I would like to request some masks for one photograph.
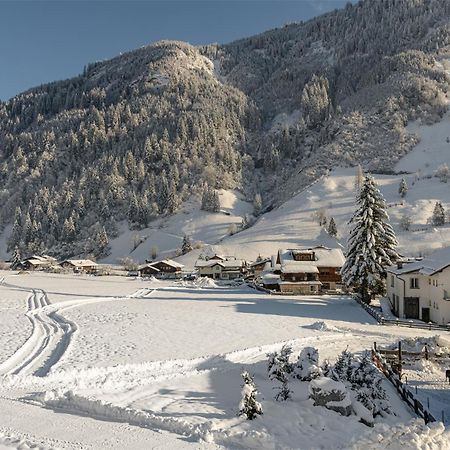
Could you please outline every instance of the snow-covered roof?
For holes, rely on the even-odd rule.
[[[36,266],[39,265],[49,265],[50,263],[50,261],[39,259],[29,258],[25,260],[24,263],[29,263]]]
[[[97,263],[91,260],[87,259],[83,259],[77,260],[73,259],[69,259],[64,261],[60,264],[67,263],[68,263],[76,267],[96,266],[97,266]]]
[[[319,273],[319,271],[312,261],[283,261],[281,265],[281,272],[284,273]]]
[[[294,254],[314,254],[314,261],[304,261],[319,267],[334,267],[339,268],[343,266],[345,262],[345,256],[340,248],[330,248],[322,246],[317,246],[315,247],[288,249],[280,249],[279,253],[282,263],[294,260]]]
[[[280,278],[280,276],[272,273],[267,273],[261,276],[261,278],[263,283],[266,284],[275,284],[279,282]]]
[[[150,268],[156,272],[159,272],[159,269],[155,267],[150,263],[146,263],[148,264],[145,264],[141,266],[140,266],[138,270],[142,270],[146,268]]]
[[[33,255],[29,257],[24,259],[24,262],[28,261],[30,262],[34,261],[35,262],[39,261],[43,263],[47,263],[48,264],[53,262],[57,260],[56,259],[48,255],[38,256],[40,255]]]
[[[184,266],[184,265],[173,260],[169,259],[163,259],[165,260],[157,261],[156,262],[149,264],[153,266],[156,264],[163,263],[167,265],[171,266],[175,268],[183,268]]]
[[[319,281],[317,280],[312,280],[310,281],[279,281],[278,284],[289,285],[315,285],[319,286],[323,284]]]
[[[250,267],[256,266],[262,264],[266,264],[266,263],[271,261],[271,258],[266,258],[262,259],[258,261],[252,262],[250,265]]]
[[[241,268],[243,265],[243,260],[239,260],[235,259],[236,260],[210,260],[206,261],[202,260],[198,260],[195,265],[195,267],[199,268],[208,267],[212,267],[216,265],[219,265],[225,268]]]
[[[403,274],[417,272],[426,275],[432,275],[450,266],[450,247],[445,247],[447,248],[440,249],[434,252],[428,257],[423,259],[423,260],[410,263],[404,263],[400,266],[394,265],[387,268],[388,272],[396,274]]]

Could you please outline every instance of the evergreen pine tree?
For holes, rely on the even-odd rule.
[[[290,346],[284,345],[279,353],[275,352],[267,355],[269,357],[268,368],[269,379],[279,381],[282,386],[277,387],[278,391],[275,397],[276,401],[283,401],[289,399],[291,396],[291,391],[288,386],[288,376],[293,370],[293,365],[289,362],[289,358],[292,352],[292,348]]]
[[[329,235],[333,237],[337,237],[337,229],[336,224],[333,217],[331,217],[331,218],[328,225],[327,231]]]
[[[256,399],[257,391],[252,376],[246,371],[242,372],[242,377],[244,381],[242,388],[242,399],[239,405],[239,415],[244,416],[249,420],[253,420],[259,415],[263,414],[262,406]]]
[[[442,202],[437,201],[434,208],[432,218],[431,216],[431,221],[434,226],[441,226],[445,224],[446,213],[441,203]]]
[[[365,302],[369,303],[374,291],[379,286],[379,280],[385,277],[385,266],[393,264],[399,258],[396,250],[397,242],[394,232],[388,221],[385,201],[374,180],[371,176],[366,176],[360,193],[357,199],[357,208],[350,222],[351,227],[346,257],[346,261],[341,271],[343,280],[346,285],[354,287],[360,294]]]
[[[183,255],[193,250],[192,242],[191,241],[190,236],[186,235],[184,235],[181,251]]]
[[[399,190],[398,191],[402,199],[403,198],[405,197],[408,190],[408,188],[407,183],[405,178],[403,177],[401,181],[399,186]]]
[[[309,381],[320,376],[321,375],[321,371],[319,367],[319,357],[318,350],[313,347],[305,347],[301,351],[296,364],[293,370],[296,378],[298,378],[303,381]]]
[[[13,253],[11,260],[11,269],[13,270],[17,269],[21,262],[21,256],[19,248],[16,246]]]
[[[260,194],[258,192],[255,196],[253,204],[254,208],[254,215],[257,216],[261,213],[262,205],[262,199]]]

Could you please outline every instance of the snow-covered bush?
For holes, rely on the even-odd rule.
[[[296,364],[294,368],[294,376],[299,379],[303,381],[309,381],[313,379],[318,378],[321,374],[321,370],[319,366],[319,357],[318,350],[313,347],[304,347],[301,351]]]
[[[344,383],[325,377],[320,377],[310,382],[309,387],[309,396],[314,402],[314,406],[323,406],[329,409],[337,412],[345,416],[349,416],[352,411],[352,404],[350,396]]]
[[[443,182],[447,183],[450,176],[450,170],[447,164],[445,163],[444,163],[440,165],[435,172],[435,177],[439,178],[441,182]]]
[[[241,375],[244,381],[242,388],[242,398],[239,404],[239,416],[245,416],[247,420],[251,420],[255,419],[258,415],[262,415],[263,413],[262,405],[256,400],[256,396],[258,392],[254,383],[253,378],[246,370]]]
[[[410,216],[406,215],[404,215],[400,220],[399,225],[400,229],[404,231],[408,231],[410,230],[412,221]]]
[[[292,353],[292,348],[285,344],[279,352],[274,352],[267,355],[269,357],[268,366],[268,371],[269,379],[273,381],[279,381],[282,385],[276,388],[278,392],[274,398],[278,401],[283,401],[289,399],[291,396],[291,391],[288,386],[288,379],[293,370],[293,365],[290,363],[289,358]]]

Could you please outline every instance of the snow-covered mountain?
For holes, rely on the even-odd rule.
[[[143,260],[150,244],[169,254],[186,232],[202,243],[211,245],[224,237],[232,219],[224,213],[216,217],[205,235],[207,219],[193,207],[206,185],[229,192],[239,190],[250,205],[256,193],[263,196],[263,211],[276,208],[286,201],[314,209],[322,202],[314,200],[314,190],[344,175],[340,169],[361,163],[365,169],[392,174],[400,158],[412,150],[418,141],[412,123],[438,124],[447,109],[446,93],[449,86],[450,6],[447,0],[389,0],[381,2],[366,0],[303,23],[297,23],[225,45],[211,45],[197,48],[181,42],[159,42],[107,61],[88,65],[80,76],[32,89],[0,105],[0,193],[2,240],[10,249],[17,245],[24,253],[46,251],[62,256],[89,255],[114,259],[136,231],[144,239],[149,230],[168,228],[165,235],[138,247],[133,256]],[[279,211],[275,210],[250,229],[220,243],[228,246],[254,233]],[[174,226],[187,210],[191,225]],[[349,174],[344,190],[340,195],[351,197]],[[325,176],[331,168],[335,172],[308,190],[309,185]],[[341,232],[346,218],[335,212]]]

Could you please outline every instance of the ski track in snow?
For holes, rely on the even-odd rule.
[[[74,335],[78,330],[77,324],[63,317],[60,313],[66,310],[88,304],[112,301],[123,300],[123,297],[88,298],[51,304],[45,291],[41,289],[31,289],[27,302],[28,310],[26,315],[32,326],[32,333],[23,345],[9,358],[0,364],[0,375],[34,375],[38,377],[44,377],[49,374],[50,370],[56,366],[68,349]],[[144,298],[155,290],[145,288],[137,291],[128,297]],[[29,289],[7,283],[2,279],[0,284],[6,287],[28,291]]]

